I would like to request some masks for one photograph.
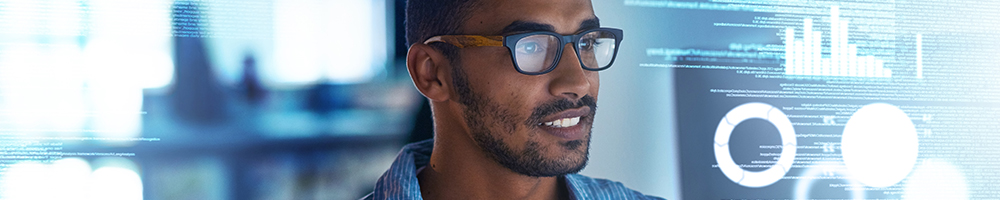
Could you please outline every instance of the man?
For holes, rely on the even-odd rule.
[[[600,27],[589,0],[409,0],[406,10],[406,30],[409,49],[406,62],[414,85],[430,101],[435,127],[435,139],[407,145],[375,186],[375,191],[363,199],[648,199],[652,198],[626,188],[621,183],[574,174],[586,165],[599,85],[599,70],[610,68],[622,37],[622,30]]]

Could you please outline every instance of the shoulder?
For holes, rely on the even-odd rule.
[[[374,192],[361,199],[421,199],[418,180],[417,179],[417,170],[427,164],[433,147],[433,140],[427,140],[409,144],[404,147],[385,173],[379,178],[375,185]]]
[[[577,174],[569,174],[565,176],[567,187],[573,195],[577,197],[576,199],[631,199],[644,200],[648,199],[653,200],[662,200],[663,198],[645,195],[637,191],[625,187],[622,183],[605,179],[593,178]]]

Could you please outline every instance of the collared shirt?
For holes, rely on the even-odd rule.
[[[418,169],[428,164],[433,147],[433,139],[431,139],[406,145],[401,151],[391,166],[381,177],[376,184],[374,192],[362,198],[364,200],[421,200],[422,198],[417,177]],[[588,200],[593,199],[597,200],[640,199],[663,199],[658,197],[647,196],[627,188],[621,183],[604,179],[596,179],[577,174],[564,175],[571,199]]]

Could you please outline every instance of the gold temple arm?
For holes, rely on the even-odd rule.
[[[441,36],[435,36],[428,39],[424,44],[430,44],[436,42],[442,42],[454,45],[460,48],[470,47],[487,46],[503,46],[503,36],[490,36],[468,35],[443,35]]]

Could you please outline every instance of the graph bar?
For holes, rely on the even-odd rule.
[[[802,40],[794,40],[794,46],[793,53],[794,59],[795,59],[793,64],[796,72],[792,75],[798,75],[805,74],[806,67],[805,66],[805,57],[804,52],[803,54],[805,48],[804,41]]]
[[[883,66],[879,65],[878,61],[876,59],[876,63],[874,69],[874,75],[871,77],[882,77],[884,70]]]
[[[795,46],[794,28],[785,28],[785,57],[786,61],[785,64],[785,68],[786,74],[797,74],[796,68],[794,64],[796,61],[795,51],[793,50]]]
[[[884,72],[887,70],[885,69],[884,68],[884,63],[882,60],[874,59],[875,65],[875,75],[872,77],[884,77]]]
[[[804,62],[804,66],[805,70],[803,71],[803,75],[812,75],[815,68],[813,63],[818,60],[813,60],[813,48],[814,50],[812,31],[813,22],[811,18],[805,18],[804,21],[803,31],[804,37],[803,36],[804,43],[803,54],[805,55],[803,60]]]
[[[821,58],[820,67],[822,70],[820,74],[817,75],[824,76],[830,76],[832,75],[830,70],[831,68],[831,60],[826,58]]]
[[[831,75],[836,76],[840,76],[840,63],[842,58],[840,53],[841,47],[840,41],[843,39],[841,35],[839,19],[839,6],[832,6],[830,16],[830,57],[831,63],[830,68]]]
[[[848,31],[849,20],[844,19],[840,19],[839,29],[841,33],[838,35],[841,37],[840,41],[840,56],[841,60],[840,69],[850,69],[850,57],[857,54],[850,52],[851,44],[848,43],[849,34]],[[846,70],[841,72],[843,76],[849,76]]]
[[[857,49],[857,45],[855,44],[849,44],[848,47],[848,64],[849,72],[848,76],[852,76],[856,77],[860,75],[862,73],[858,73],[861,71],[858,62]]]
[[[814,75],[818,75],[823,76],[828,73],[827,69],[822,66],[822,32],[818,31],[813,31],[812,38],[813,36],[812,43],[812,56],[814,72]]]
[[[796,28],[788,27],[784,28],[785,58],[785,75],[802,76],[854,77],[891,78],[892,74],[890,69],[885,68],[885,61],[877,58],[873,55],[859,55],[859,44],[852,44],[849,40],[850,19],[841,18],[841,10],[839,6],[832,6],[830,11],[829,38],[830,38],[828,56],[824,54],[823,37],[824,33],[814,27],[814,18],[803,18],[802,40],[796,38]],[[917,77],[922,78],[922,35],[917,34]]]
[[[875,77],[875,60],[874,56],[868,55],[869,56],[865,56],[865,64],[864,66],[866,70],[866,77]]]

